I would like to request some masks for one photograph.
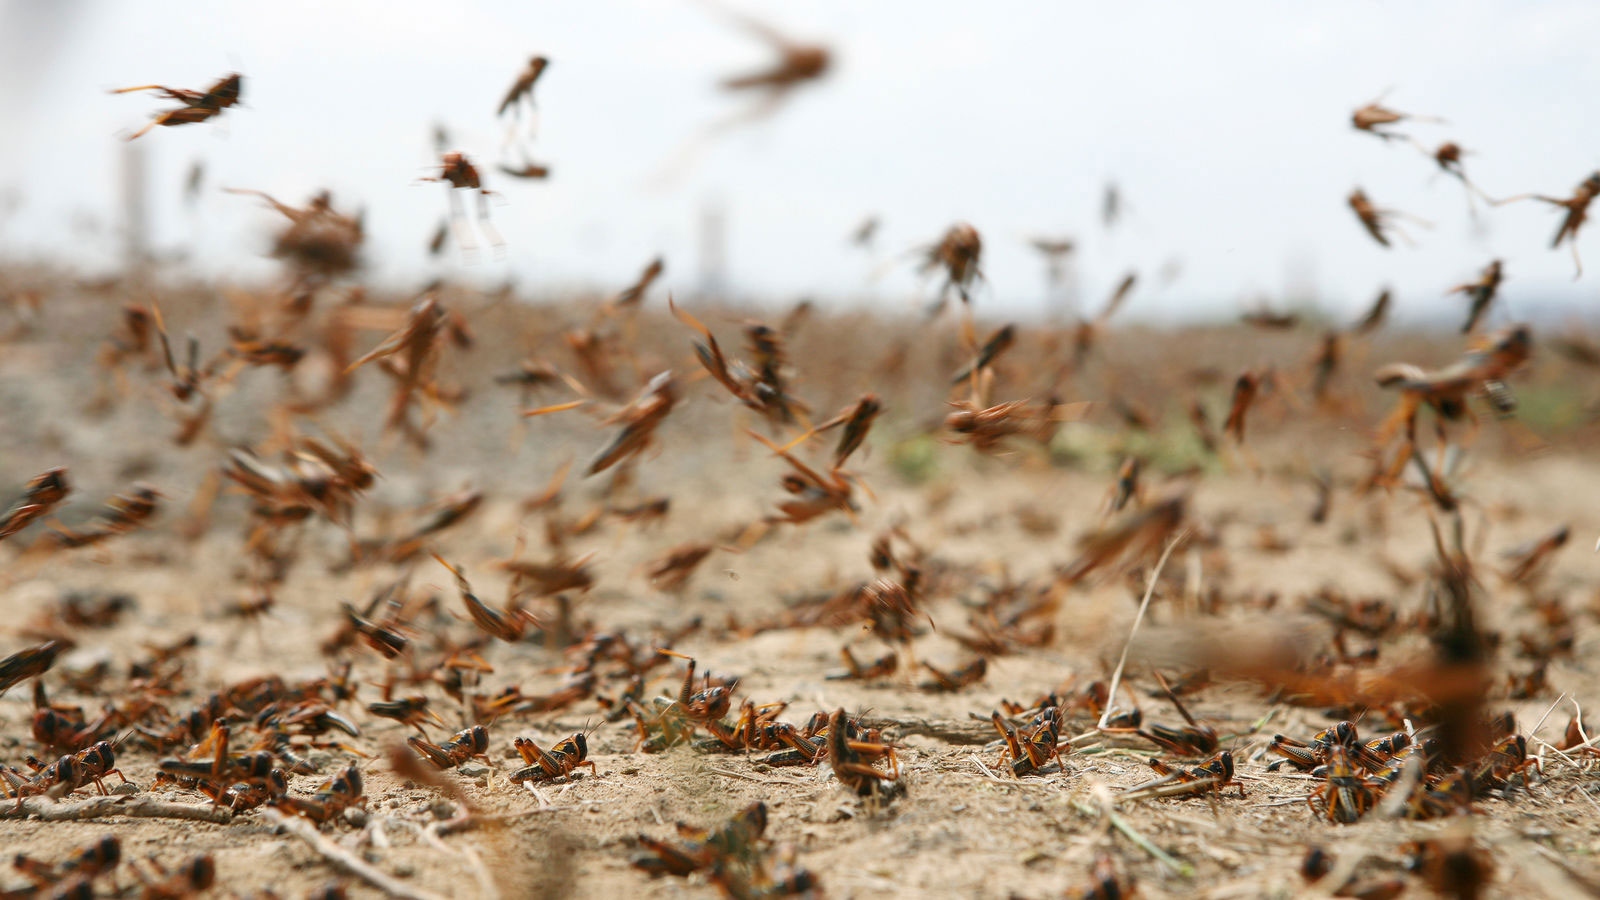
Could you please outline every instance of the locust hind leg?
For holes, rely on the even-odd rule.
[[[530,739],[522,738],[514,742],[514,747],[529,765],[537,765],[547,773],[548,777],[553,778],[565,774],[560,764]]]

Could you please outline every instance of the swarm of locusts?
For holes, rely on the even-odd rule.
[[[593,857],[629,892],[684,879],[734,898],[815,897],[902,888],[961,893],[935,864],[1002,833],[1018,839],[964,890],[1103,898],[1196,890],[1196,878],[1249,870],[1233,893],[1478,896],[1526,876],[1548,891],[1595,889],[1600,873],[1551,832],[1514,832],[1506,821],[1583,814],[1600,748],[1575,671],[1594,635],[1595,595],[1564,568],[1574,526],[1489,495],[1521,454],[1562,438],[1521,413],[1519,395],[1555,346],[1591,393],[1600,353],[1577,332],[1552,340],[1507,315],[1516,269],[1495,259],[1460,285],[1466,324],[1446,342],[1388,339],[1389,289],[1348,326],[1262,304],[1230,331],[1231,349],[1129,346],[1111,323],[1145,282],[1126,272],[1094,318],[1054,325],[984,322],[986,233],[957,221],[920,249],[922,316],[871,328],[802,305],[757,319],[678,293],[666,259],[653,257],[594,301],[534,310],[439,280],[405,298],[366,293],[363,213],[342,211],[325,190],[298,208],[251,190],[274,213],[283,281],[188,301],[135,283],[124,306],[100,306],[92,390],[60,402],[63,420],[7,444],[0,512],[0,594],[11,613],[0,665],[0,835],[79,822],[72,841],[16,854],[4,897],[198,897],[220,883],[241,896],[279,896],[239,850],[277,829],[332,899],[355,881],[406,896],[526,893],[524,860],[554,893],[585,887],[568,856]],[[726,89],[762,95],[761,116],[831,69],[831,52],[739,18],[778,52],[770,68],[724,80]],[[458,191],[474,195],[478,229],[498,247],[478,151],[442,149],[425,182],[443,182],[461,246],[472,247]],[[239,103],[243,78],[231,74],[203,92],[146,86],[179,103],[143,128],[206,122]],[[494,111],[529,142],[550,59],[532,55]],[[164,852],[117,830],[135,819],[210,829],[200,854]],[[1371,103],[1353,113],[1353,127],[1400,147],[1427,118]],[[1333,565],[1317,589],[1278,561],[1300,550],[1371,559],[1366,582]],[[1570,199],[1530,194],[1565,211],[1555,243],[1575,246],[1600,177],[1586,176]],[[1404,216],[1355,189],[1347,205],[1383,248]],[[175,421],[100,447],[62,437],[78,416],[100,430]],[[1480,198],[1455,143],[1423,152]],[[1058,283],[1072,238],[1034,239]],[[56,348],[49,311],[12,341]],[[606,810],[627,826],[594,838],[583,817]],[[197,573],[158,591],[142,573],[165,567]],[[500,164],[502,174],[543,179],[544,166]]]

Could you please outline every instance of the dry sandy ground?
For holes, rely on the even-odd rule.
[[[791,599],[870,579],[869,542],[896,523],[949,575],[927,609],[936,629],[915,643],[916,658],[952,667],[970,658],[948,635],[965,629],[965,604],[1003,576],[1039,583],[1074,556],[1073,539],[1094,526],[1114,473],[1115,422],[1074,426],[1072,439],[1101,449],[1051,462],[1033,449],[989,459],[935,440],[915,443],[930,459],[914,481],[897,461],[920,424],[941,414],[938,395],[922,409],[886,418],[857,469],[871,489],[855,522],[839,516],[779,532],[742,553],[715,552],[679,596],[654,590],[639,567],[684,540],[718,540],[773,508],[780,467],[751,442],[733,437],[735,407],[702,382],[663,431],[663,450],[642,462],[634,494],[669,493],[672,515],[652,529],[610,523],[572,542],[573,553],[594,552],[595,588],[577,600],[579,614],[602,628],[642,636],[703,616],[707,626],[675,645],[714,672],[740,676],[739,697],[789,703],[789,722],[840,706],[884,721],[904,763],[906,796],[880,806],[855,799],[825,769],[764,767],[745,757],[680,747],[658,755],[637,752],[632,722],[601,724],[588,740],[598,772],[531,791],[508,782],[514,735],[551,743],[601,718],[592,699],[555,714],[511,716],[490,725],[492,770],[476,778],[450,774],[500,826],[429,840],[439,795],[396,778],[381,755],[408,730],[358,711],[360,758],[333,750],[323,772],[353,760],[367,776],[368,825],[325,825],[323,834],[414,889],[444,896],[713,896],[701,878],[652,880],[629,866],[640,833],[670,840],[674,822],[714,826],[757,798],[771,810],[770,839],[792,844],[829,896],[1057,896],[1086,881],[1095,852],[1109,849],[1145,896],[1287,896],[1306,890],[1296,871],[1308,843],[1367,857],[1361,875],[1400,876],[1401,842],[1461,826],[1459,822],[1327,824],[1306,808],[1306,779],[1267,772],[1260,750],[1275,731],[1305,737],[1333,721],[1313,710],[1271,704],[1248,685],[1213,685],[1191,703],[1235,751],[1246,798],[1122,803],[1117,814],[1148,846],[1111,830],[1100,812],[1110,791],[1149,779],[1142,742],[1113,742],[1071,754],[1058,775],[998,779],[989,713],[1002,699],[1029,700],[1054,686],[1105,677],[1130,632],[1139,585],[1113,576],[1071,590],[1058,614],[1054,644],[991,659],[987,679],[950,695],[918,691],[914,673],[868,685],[829,680],[847,640],[873,658],[883,651],[855,627],[787,629],[734,639],[720,625],[732,615],[745,624],[779,613]],[[113,306],[62,301],[34,333],[0,349],[0,481],[8,491],[52,464],[69,466],[77,490],[61,519],[81,522],[108,493],[139,477],[167,492],[167,509],[150,530],[96,547],[34,560],[0,544],[0,620],[17,629],[66,591],[128,592],[138,607],[112,630],[83,632],[64,670],[104,657],[125,664],[151,642],[198,633],[179,710],[225,682],[270,673],[293,679],[325,673],[318,645],[340,622],[339,603],[358,602],[407,569],[413,588],[440,593],[457,638],[470,634],[448,573],[431,561],[341,570],[346,535],[326,522],[306,527],[301,555],[260,627],[221,616],[223,605],[242,596],[243,497],[223,495],[211,531],[190,543],[172,533],[195,489],[231,444],[260,440],[273,376],[257,372],[221,405],[215,433],[187,450],[169,447],[170,425],[153,399],[160,377],[135,371],[133,391],[107,415],[82,412],[96,375],[87,355],[112,326]],[[1415,609],[1423,588],[1401,588],[1378,562],[1380,554],[1419,571],[1431,560],[1424,503],[1408,491],[1373,500],[1354,497],[1365,424],[1302,420],[1264,412],[1251,441],[1263,470],[1211,463],[1193,491],[1191,522],[1219,536],[1218,550],[1175,555],[1174,579],[1197,578],[1239,600],[1277,593],[1273,612],[1228,614],[1280,622],[1301,616],[1300,598],[1325,586]],[[482,596],[502,597],[506,578],[489,563],[512,556],[520,533],[539,554],[541,519],[520,509],[567,457],[587,458],[603,437],[581,414],[518,422],[515,394],[485,379],[546,342],[495,340],[493,323],[462,376],[477,392],[458,419],[440,420],[427,456],[377,435],[384,384],[369,376],[353,399],[320,418],[368,445],[384,478],[355,518],[361,536],[396,528],[412,508],[465,485],[486,490],[485,507],[434,545],[466,568]],[[1579,438],[1516,457],[1490,432],[1469,470],[1468,537],[1487,566],[1499,551],[1568,523],[1575,534],[1545,583],[1578,617],[1576,652],[1551,664],[1548,690],[1527,701],[1492,700],[1530,730],[1561,695],[1594,705],[1600,565],[1589,551],[1600,528],[1600,471]],[[125,857],[214,855],[221,893],[299,895],[337,878],[357,897],[373,890],[251,812],[224,824],[116,817],[84,822],[0,819],[0,847],[55,860],[109,831],[122,838]],[[1600,883],[1600,789],[1594,774],[1549,755],[1534,789],[1480,804],[1470,824],[1497,864],[1490,896],[1571,896]],[[485,685],[543,694],[560,684],[561,653],[532,643],[490,645]],[[0,760],[16,766],[32,751],[26,687],[0,698]],[[1218,625],[1164,595],[1153,605],[1145,646]],[[1514,592],[1486,573],[1488,623],[1509,633],[1531,626]],[[1311,526],[1307,462],[1331,468],[1337,487],[1328,522]],[[1150,720],[1173,720],[1139,652],[1128,668]],[[814,373],[801,389],[827,393],[813,405],[831,411],[856,393],[861,378],[827,386]],[[151,789],[156,755],[132,750],[118,761],[135,786]],[[565,509],[578,514],[595,501],[602,479],[571,481]],[[1538,733],[1554,740],[1572,714],[1565,699]],[[1414,635],[1384,645],[1386,659],[1419,651]],[[364,652],[356,673],[375,682],[383,669]],[[156,797],[193,804],[199,794],[155,787]],[[1271,527],[1287,547],[1261,550],[1259,529]],[[291,791],[308,794],[324,776],[299,776]],[[661,668],[649,692],[669,691],[671,669]],[[430,689],[453,728],[459,709]],[[1218,355],[1194,364],[1232,367],[1238,356]],[[659,320],[652,327],[678,342],[684,333]],[[1066,730],[1075,735],[1092,723],[1080,712]],[[688,373],[681,349],[662,353]]]

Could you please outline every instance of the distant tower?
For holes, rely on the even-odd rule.
[[[120,170],[122,210],[122,225],[124,248],[124,265],[130,270],[139,270],[149,261],[149,220],[146,147],[148,142],[124,141],[121,145]]]
[[[1055,284],[1056,294],[1056,312],[1063,322],[1077,319],[1082,315],[1080,279],[1075,255],[1071,255],[1061,261]]]
[[[1319,289],[1315,254],[1306,247],[1301,246],[1291,249],[1284,262],[1283,298],[1285,306],[1289,309],[1315,309],[1319,302]]]
[[[726,274],[726,216],[720,200],[713,199],[706,202],[701,211],[699,226],[699,278],[698,291],[702,296],[717,299],[723,298],[727,289]]]
[[[1075,261],[1077,250],[1075,240],[1060,238],[1035,238],[1032,242],[1034,248],[1042,254],[1045,268],[1045,311],[1047,319],[1058,324],[1065,323],[1077,318],[1080,313],[1079,279]]]

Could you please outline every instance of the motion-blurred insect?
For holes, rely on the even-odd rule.
[[[410,736],[407,741],[421,756],[437,768],[442,769],[454,768],[473,758],[481,758],[487,761],[488,739],[487,730],[481,725],[475,725],[457,733],[451,740],[442,745],[435,745],[420,737]]]
[[[1408,885],[1404,878],[1375,878],[1357,879],[1352,874],[1340,885],[1325,885],[1320,889],[1329,891],[1332,896],[1355,898],[1359,900],[1392,900],[1404,893]],[[1313,846],[1308,851],[1300,867],[1301,876],[1309,883],[1318,883],[1333,871],[1335,858],[1319,847]]]
[[[443,727],[445,723],[430,707],[428,697],[421,695],[413,695],[397,700],[369,703],[366,710],[373,715],[394,720],[416,728],[425,738],[427,733],[422,726],[423,721],[430,720]]]
[[[1374,300],[1372,305],[1359,321],[1352,326],[1351,333],[1357,335],[1365,335],[1380,328],[1386,319],[1392,297],[1392,291],[1385,287]]]
[[[653,444],[655,431],[673,408],[678,398],[671,371],[664,371],[653,377],[633,401],[606,420],[602,424],[621,424],[622,428],[591,462],[586,471],[587,476],[597,474],[625,460],[638,456]]]
[[[1114,181],[1107,181],[1103,189],[1101,207],[1101,219],[1103,227],[1108,231],[1116,226],[1123,213],[1124,204],[1118,184]]]
[[[1379,386],[1398,390],[1401,396],[1395,408],[1378,429],[1378,450],[1380,459],[1387,444],[1403,429],[1405,441],[1387,471],[1389,480],[1400,473],[1416,447],[1416,424],[1419,411],[1425,406],[1433,409],[1439,418],[1436,424],[1441,450],[1445,443],[1445,423],[1466,417],[1477,428],[1477,420],[1467,405],[1469,394],[1486,391],[1487,383],[1500,381],[1526,361],[1531,353],[1531,333],[1526,326],[1516,325],[1507,328],[1448,367],[1430,373],[1412,364],[1398,363],[1382,366],[1374,375]]]
[[[834,452],[833,468],[838,469],[861,446],[876,419],[882,411],[882,404],[876,394],[863,394],[853,405],[843,409],[833,418],[816,425],[782,448],[788,450],[813,436],[837,427],[844,426]]]
[[[1289,312],[1279,312],[1272,309],[1264,303],[1257,308],[1243,313],[1240,318],[1243,323],[1264,330],[1285,330],[1294,328],[1300,321],[1299,313]]]
[[[1138,283],[1138,272],[1130,272],[1121,279],[1101,310],[1093,319],[1080,319],[1074,331],[1073,340],[1073,354],[1071,366],[1074,371],[1081,370],[1098,341],[1100,335],[1113,315],[1124,305]]]
[[[770,45],[778,54],[778,59],[769,67],[722,80],[722,88],[731,91],[764,91],[766,96],[735,121],[757,119],[770,115],[780,107],[794,89],[805,83],[818,80],[826,74],[830,66],[831,56],[827,47],[794,41],[772,27],[748,16],[724,10],[732,20]]]
[[[1015,344],[1016,330],[1015,325],[1007,324],[993,333],[978,351],[973,361],[957,373],[952,379],[952,385],[958,385],[970,378],[975,378]]]
[[[1316,500],[1308,519],[1314,524],[1324,524],[1327,520],[1329,515],[1333,490],[1332,474],[1325,468],[1318,468],[1311,476],[1311,482],[1316,494]]]
[[[1398,217],[1406,217],[1426,227],[1428,223],[1413,216],[1393,210],[1379,208],[1369,199],[1360,187],[1353,189],[1346,201],[1370,235],[1381,245],[1385,247],[1391,246],[1386,231],[1392,231],[1410,243],[1410,239],[1394,225],[1393,220]]]
[[[872,246],[877,233],[881,226],[881,221],[877,215],[869,215],[862,220],[851,233],[851,243],[858,247],[870,250]]]
[[[511,603],[505,610],[494,610],[477,597],[462,572],[437,554],[432,554],[434,559],[447,568],[455,577],[462,600],[475,625],[490,636],[508,643],[516,643],[522,639],[530,625],[537,627],[535,617],[519,606]]]
[[[1110,853],[1102,851],[1096,854],[1090,882],[1070,889],[1065,896],[1074,900],[1128,900],[1138,895],[1136,878],[1119,873],[1113,857]]]
[[[503,250],[505,243],[490,221],[489,198],[496,193],[483,186],[480,173],[463,152],[449,151],[441,155],[440,174],[421,178],[427,182],[445,182],[448,186],[450,218],[463,252],[470,253],[476,250],[476,243],[472,237],[456,190],[467,190],[476,196],[478,226],[496,250]]]
[[[213,367],[201,368],[199,363],[200,349],[198,340],[191,334],[187,343],[187,353],[185,361],[180,364],[175,359],[159,306],[152,305],[151,313],[161,343],[164,363],[172,379],[168,389],[175,398],[181,402],[186,401],[198,393],[204,396],[202,388],[204,383],[213,373]]]
[[[1105,507],[1105,513],[1117,513],[1122,511],[1130,501],[1135,501],[1142,497],[1140,478],[1142,462],[1138,456],[1129,456],[1124,459],[1119,466],[1117,478],[1108,495]]]
[[[52,667],[58,654],[62,651],[63,646],[54,640],[43,644],[26,648],[10,655],[0,661],[0,694],[24,680],[41,675]]]
[[[276,805],[318,823],[332,822],[350,807],[365,807],[364,780],[357,766],[347,766],[338,770],[315,791],[312,797],[283,796],[277,799]]]
[[[536,107],[533,95],[534,87],[549,65],[548,57],[536,54],[519,73],[513,83],[504,96],[497,110],[497,116],[504,116],[507,112],[519,109],[521,101],[526,100],[526,105],[532,108]]]
[[[1428,122],[1439,123],[1443,120],[1429,116],[1422,116],[1400,112],[1381,105],[1382,96],[1375,100],[1359,108],[1352,113],[1351,121],[1354,128],[1377,136],[1387,141],[1397,138],[1409,139],[1406,135],[1390,130],[1384,130],[1385,126],[1391,125],[1404,121]]]
[[[1418,875],[1437,896],[1473,900],[1484,895],[1494,880],[1495,865],[1490,854],[1467,834],[1458,829],[1441,837],[1415,842],[1410,845],[1411,854],[1407,861],[1407,868]]]
[[[768,67],[722,79],[719,87],[730,92],[756,95],[748,105],[706,125],[688,139],[663,168],[658,179],[669,179],[682,173],[714,138],[737,127],[766,119],[777,113],[801,86],[819,81],[827,74],[831,63],[831,54],[826,46],[795,41],[774,28],[756,19],[707,0],[719,12],[735,24],[769,44],[777,54],[777,59]]]
[[[1503,555],[1512,564],[1505,574],[1507,581],[1518,584],[1533,583],[1545,568],[1553,555],[1567,543],[1570,535],[1570,528],[1564,525],[1534,542],[1505,551]]]
[[[70,529],[56,525],[50,538],[57,546],[71,548],[81,547],[99,543],[111,537],[129,532],[141,526],[157,511],[162,493],[147,485],[136,484],[127,493],[115,495],[106,502],[105,508],[96,519],[83,529]]]
[[[231,72],[204,91],[197,91],[171,88],[160,85],[149,85],[113,90],[112,94],[151,90],[184,105],[176,108],[159,112],[151,122],[130,136],[127,140],[135,140],[156,126],[174,126],[207,121],[239,102],[242,88],[242,75]]]
[[[1550,347],[1571,361],[1587,368],[1600,368],[1600,348],[1580,333],[1571,333],[1554,337],[1550,341]]]
[[[654,877],[665,875],[685,877],[695,872],[710,869],[721,871],[727,865],[750,860],[757,851],[768,823],[768,812],[764,803],[757,800],[724,824],[714,829],[696,828],[679,822],[677,828],[682,844],[671,844],[642,834],[638,840],[647,853],[634,858],[630,863]],[[727,896],[778,896],[760,892],[746,894],[729,892]]]
[[[197,159],[191,163],[184,182],[183,199],[186,205],[193,206],[199,199],[205,178],[205,166],[203,160]]]
[[[848,647],[843,647],[840,653],[845,662],[847,669],[846,673],[826,675],[827,680],[855,680],[868,681],[887,677],[897,671],[899,660],[898,656],[892,652],[864,665],[859,662]]]
[[[1317,403],[1325,408],[1332,406],[1331,389],[1343,356],[1344,337],[1339,331],[1330,330],[1325,332],[1319,344],[1319,348],[1311,363],[1312,373],[1312,394]]]
[[[1017,436],[1026,437],[1047,447],[1061,424],[1081,419],[1090,406],[1087,402],[1065,403],[1052,398],[1038,404],[1025,400],[1010,401],[983,408],[973,401],[949,401],[954,410],[946,416],[943,426],[959,437],[954,441],[969,444],[979,453],[994,453],[1001,449],[1009,437]]]
[[[64,466],[48,470],[32,478],[25,487],[22,496],[0,518],[0,542],[22,530],[34,521],[46,515],[64,500],[70,491]]]
[[[1470,211],[1475,215],[1474,194],[1493,203],[1467,176],[1462,163],[1462,157],[1468,154],[1460,145],[1452,141],[1441,143],[1431,154],[1424,148],[1419,148],[1434,161],[1440,171],[1454,177],[1460,181],[1466,191]]]
[[[1467,319],[1462,328],[1462,334],[1470,333],[1476,329],[1496,297],[1503,277],[1501,260],[1495,259],[1485,268],[1477,280],[1452,287],[1448,293],[1463,293],[1469,298],[1471,303]]]
[[[750,343],[753,365],[748,365],[738,360],[729,361],[709,328],[686,311],[677,307],[669,296],[669,308],[678,319],[705,338],[706,343],[693,343],[696,354],[702,365],[712,377],[744,405],[776,424],[792,423],[807,412],[807,406],[789,392],[784,376],[784,356],[780,335],[768,326],[753,322],[746,330]]]
[[[191,858],[174,869],[169,869],[152,858],[144,860],[149,873],[136,866],[131,867],[141,886],[140,896],[146,898],[161,898],[165,900],[187,900],[199,897],[212,887],[216,879],[215,862],[210,854],[201,854]]]
[[[549,166],[536,163],[528,162],[518,166],[512,166],[502,163],[497,166],[498,170],[504,174],[515,178],[541,180],[548,178],[551,170]]]
[[[1229,412],[1225,421],[1224,434],[1230,436],[1239,444],[1243,444],[1245,431],[1245,417],[1259,390],[1261,379],[1255,372],[1247,371],[1238,376],[1235,382]]]
[[[675,547],[646,564],[645,571],[652,584],[659,590],[669,593],[677,593],[682,591],[693,574],[705,559],[717,548],[710,544],[699,542],[689,542]]]
[[[427,246],[427,251],[430,257],[437,257],[442,253],[449,235],[450,219],[446,217],[441,219],[429,239]]]
[[[273,256],[290,264],[299,276],[306,279],[326,279],[351,272],[360,266],[360,248],[364,240],[364,225],[362,215],[346,215],[334,209],[332,193],[324,189],[313,195],[304,207],[298,208],[281,202],[263,191],[228,188],[229,193],[258,196],[290,222],[274,239]]]
[[[636,281],[619,292],[606,302],[607,309],[635,309],[639,307],[650,288],[663,273],[665,265],[663,258],[658,256],[648,263]]]
[[[1207,452],[1215,454],[1218,449],[1219,443],[1209,416],[1202,401],[1196,397],[1190,404],[1187,410],[1188,418],[1195,429],[1196,435]]]
[[[483,500],[483,493],[474,489],[450,494],[419,509],[420,520],[413,526],[400,534],[381,543],[383,556],[393,561],[405,560],[422,549],[428,539],[469,519],[479,508]]]
[[[942,693],[954,692],[981,681],[987,673],[987,660],[982,657],[978,657],[967,665],[954,670],[946,671],[926,662],[922,662],[922,667],[932,675],[931,679],[918,685],[920,690]]]
[[[95,896],[89,881],[114,870],[121,861],[121,843],[115,835],[107,834],[96,840],[74,854],[58,863],[51,863],[19,853],[13,858],[13,867],[37,887],[53,889],[48,896],[60,899]]]
[[[1570,198],[1558,198],[1539,195],[1533,195],[1538,199],[1566,210],[1565,216],[1551,244],[1554,250],[1565,240],[1571,249],[1576,267],[1575,280],[1582,275],[1582,266],[1577,244],[1580,229],[1586,223],[1588,207],[1600,192],[1600,171],[1596,171],[1580,183]]]
[[[950,227],[939,241],[922,249],[923,261],[920,270],[927,272],[943,268],[947,280],[941,287],[937,299],[930,308],[931,313],[936,314],[943,309],[949,291],[954,287],[964,304],[970,304],[969,288],[983,277],[980,267],[982,240],[978,231],[970,224],[959,222]]]
[[[1083,536],[1078,542],[1080,555],[1062,570],[1058,577],[1065,584],[1077,583],[1094,571],[1123,559],[1132,562],[1152,557],[1179,528],[1186,514],[1187,492],[1180,490],[1154,501],[1148,505],[1128,512],[1104,527]]]
[[[859,509],[852,499],[854,475],[833,467],[826,476],[808,466],[786,450],[754,431],[746,429],[746,433],[782,457],[795,471],[782,477],[782,486],[795,498],[778,503],[779,514],[767,516],[766,523],[786,522],[797,525],[810,521],[831,511],[841,511],[851,516]]]
[[[1163,676],[1155,672],[1156,678],[1164,694],[1178,711],[1188,725],[1181,727],[1171,727],[1153,723],[1141,726],[1135,733],[1175,755],[1199,757],[1215,753],[1219,745],[1219,738],[1215,730],[1209,726],[1198,723],[1192,716]]]
[[[388,590],[375,595],[363,615],[346,603],[342,608],[345,615],[345,623],[338,632],[323,645],[324,652],[331,655],[358,637],[368,646],[386,659],[394,659],[406,652],[410,644],[410,638],[400,631],[401,624],[398,620],[398,605],[391,606],[390,614],[382,622],[372,621],[371,617],[379,604],[386,600],[386,595],[399,589],[399,585],[394,585]]]
[[[420,443],[423,431],[409,421],[409,410],[420,399],[438,399],[439,392],[432,378],[437,367],[439,346],[446,333],[447,313],[432,296],[427,296],[413,307],[404,326],[389,335],[376,347],[350,364],[345,370],[347,374],[372,361],[398,355],[399,361],[387,370],[397,380],[385,423],[385,430],[399,429]]]

